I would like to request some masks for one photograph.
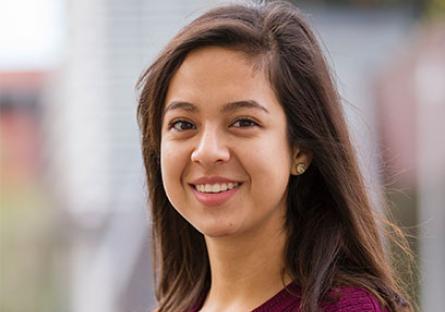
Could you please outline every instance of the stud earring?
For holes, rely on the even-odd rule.
[[[296,170],[298,175],[300,175],[304,173],[306,168],[305,167],[304,163],[299,163],[297,164],[296,165]]]

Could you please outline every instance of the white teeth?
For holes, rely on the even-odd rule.
[[[223,183],[221,184],[200,184],[195,186],[196,188],[199,192],[208,193],[217,193],[226,191],[235,188],[239,186],[239,183]]]

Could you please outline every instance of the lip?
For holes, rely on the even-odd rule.
[[[206,206],[216,206],[221,205],[227,201],[235,195],[238,191],[242,184],[242,182],[227,178],[218,176],[210,176],[206,177],[202,177],[192,181],[189,185],[191,189],[197,200]],[[238,187],[233,189],[217,193],[203,193],[199,191],[194,187],[199,184],[214,184],[217,183],[238,183],[239,185]]]
[[[201,177],[197,179],[190,182],[190,184],[195,185],[202,184],[206,184],[225,183],[242,183],[239,181],[233,180],[228,178],[217,176],[210,176],[206,177]]]
[[[241,184],[236,188],[234,188],[230,190],[221,192],[219,193],[204,193],[200,192],[192,185],[190,185],[190,187],[197,200],[206,206],[217,206],[221,205],[226,202],[236,194],[241,186]]]

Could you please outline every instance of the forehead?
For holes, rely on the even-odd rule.
[[[172,78],[169,85],[166,98],[166,103],[173,101],[186,101],[196,103],[205,102],[206,104],[213,103],[223,103],[242,100],[251,100],[265,102],[277,102],[276,98],[269,81],[266,76],[261,63],[260,57],[252,57],[243,52],[231,49],[216,47],[205,47],[190,52]]]
[[[255,65],[261,57],[260,56],[250,55],[240,49],[215,46],[206,46],[208,47],[203,47],[190,51],[182,64],[186,63],[186,65],[181,67],[192,66],[197,63],[201,63],[205,62],[209,64],[216,66],[224,65],[225,66],[234,64],[238,65],[242,65],[248,67],[253,71],[255,70]]]

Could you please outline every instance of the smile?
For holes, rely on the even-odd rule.
[[[214,184],[201,184],[195,185],[196,190],[197,190],[202,193],[218,193],[227,191],[236,188],[240,186],[240,183],[216,183]]]
[[[196,199],[202,204],[206,206],[218,206],[223,204],[235,195],[239,190],[242,183],[234,182],[236,183],[224,183],[204,184],[190,185]]]

